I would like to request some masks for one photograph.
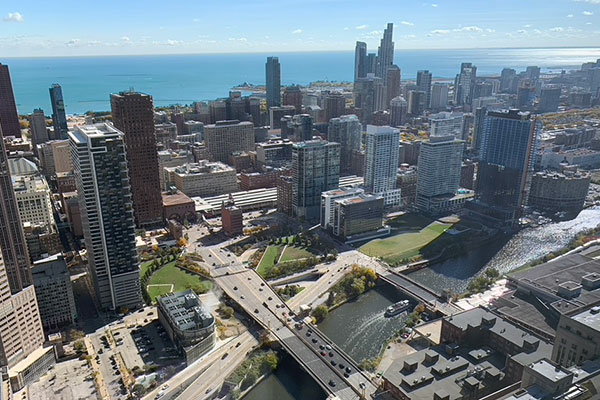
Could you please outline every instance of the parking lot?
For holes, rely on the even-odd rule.
[[[51,400],[56,399],[67,400],[94,399],[98,397],[93,378],[93,372],[86,360],[72,359],[74,360],[65,361],[58,363],[37,381],[28,387],[28,399],[33,400]],[[23,398],[21,392],[15,394],[14,399],[19,400]]]

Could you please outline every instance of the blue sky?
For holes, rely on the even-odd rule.
[[[366,41],[371,50],[375,49],[385,24],[392,21],[395,25],[394,38],[397,49],[518,47],[600,46],[600,0],[435,0],[431,2],[404,0],[219,0],[180,0],[176,1],[138,0],[57,0],[51,1],[2,1],[0,5],[0,53],[4,56],[50,56],[128,54],[154,54],[332,50],[352,50],[356,40]]]

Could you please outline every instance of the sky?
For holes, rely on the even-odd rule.
[[[181,0],[174,1],[140,0],[98,0],[10,1],[0,1],[0,55],[7,57],[211,53],[290,51],[352,51],[356,40],[366,41],[370,49],[375,49],[387,22],[394,22],[394,40],[396,49],[432,49],[512,47],[580,47],[600,45],[600,0],[435,0],[431,2],[404,0]]]

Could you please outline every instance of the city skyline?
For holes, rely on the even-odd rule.
[[[0,50],[6,56],[45,56],[218,53],[262,52],[267,51],[351,50],[358,39],[375,48],[386,24],[392,22],[396,28],[394,40],[397,49],[482,48],[510,47],[595,46],[594,35],[600,34],[598,25],[599,3],[593,0],[562,0],[550,7],[542,0],[529,1],[526,5],[512,0],[499,5],[488,4],[481,11],[481,4],[471,0],[454,3],[447,1],[400,3],[381,1],[368,7],[357,1],[336,1],[305,3],[291,1],[228,5],[215,4],[199,5],[184,2],[181,7],[186,9],[185,18],[179,13],[155,13],[159,3],[151,0],[143,10],[134,4],[122,3],[118,5],[119,13],[113,13],[112,0],[92,13],[82,4],[66,0],[51,10],[41,10],[34,1],[0,8],[1,22]],[[55,19],[53,14],[70,22],[64,26],[52,24]],[[346,18],[330,19],[343,8]],[[295,15],[295,21],[274,15]],[[103,20],[102,24],[93,24],[90,19]],[[402,15],[392,19],[388,15]]]

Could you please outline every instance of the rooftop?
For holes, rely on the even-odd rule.
[[[161,307],[167,314],[169,319],[178,329],[183,331],[188,330],[196,330],[209,327],[215,323],[215,319],[212,315],[202,303],[197,295],[191,290],[174,293],[157,298]]]
[[[571,316],[572,319],[580,323],[597,331],[600,331],[600,306],[596,306],[584,311],[579,313],[575,315]]]

